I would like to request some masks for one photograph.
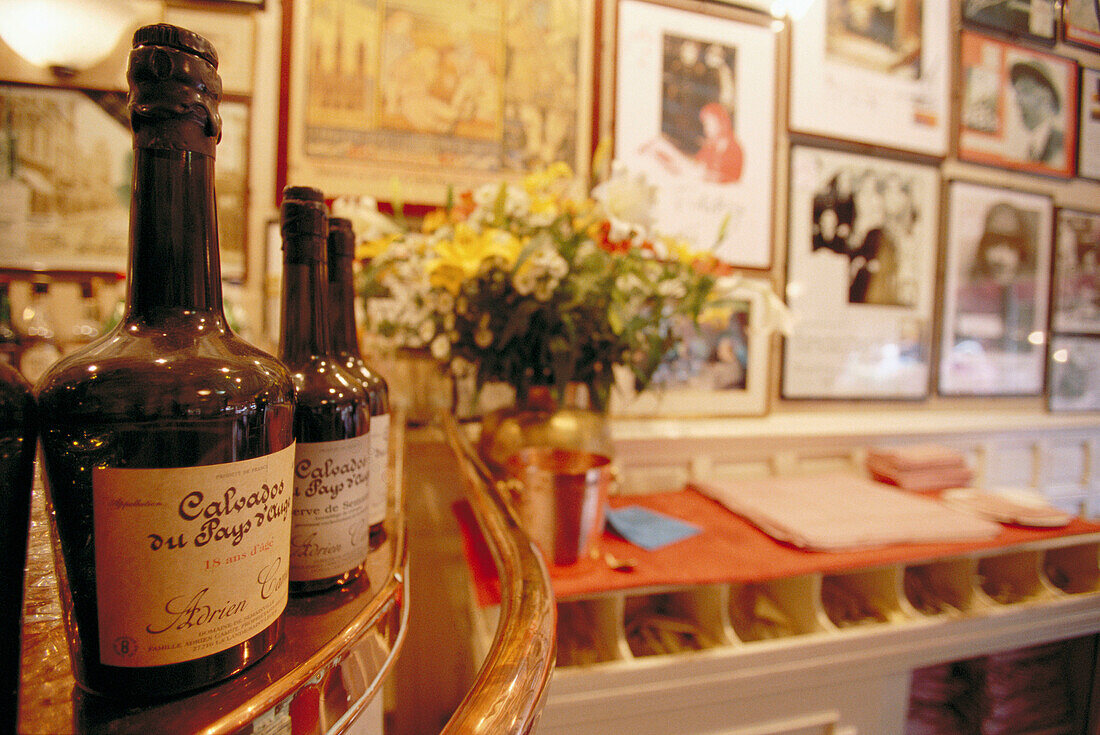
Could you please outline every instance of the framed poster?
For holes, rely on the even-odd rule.
[[[128,264],[130,191],[133,163],[132,141],[124,93],[0,85],[0,124],[4,128],[0,141],[4,164],[0,177],[0,266],[34,269],[125,272]]]
[[[792,149],[787,298],[795,323],[783,346],[782,395],[787,398],[923,398],[931,390],[930,356],[938,227],[939,177],[937,168],[874,157],[799,146]]]
[[[775,135],[776,40],[770,25],[751,24],[709,14],[671,8],[639,0],[622,0],[618,6],[614,135],[616,159],[631,172],[640,173],[656,188],[655,225],[662,232],[686,239],[731,264],[759,268],[770,266]]]
[[[1100,9],[1095,0],[1064,0],[1063,7],[1063,17],[1064,39],[1069,42],[1095,49],[1100,49]]]
[[[793,23],[790,117],[790,126],[793,130],[939,156],[948,153],[949,88],[952,71],[949,26],[949,0],[899,0],[889,3],[873,3],[866,0],[813,0],[805,16]]]
[[[26,269],[125,272],[128,265],[133,148],[125,93],[0,84],[0,159],[6,162],[0,177],[0,266]],[[246,274],[248,164],[247,159],[248,105],[224,101],[218,106],[224,124],[215,167],[222,275],[229,280],[242,280]]]
[[[449,0],[306,0],[294,3],[289,36],[283,45],[291,50],[287,87],[286,182],[319,187],[329,196],[362,194],[381,200],[443,205],[451,187],[460,190],[519,176],[554,161],[566,161],[581,175],[587,174],[591,149],[593,0],[571,3],[548,0],[491,0],[465,5],[460,13]]]
[[[247,275],[248,199],[248,175],[249,161],[248,130],[250,122],[250,107],[244,103],[222,101],[218,107],[223,123],[221,140],[217,147],[215,171],[215,179],[222,278],[233,281],[243,281]]]
[[[1079,118],[1078,175],[1094,179],[1100,180],[1100,70],[1082,67]]]
[[[1100,411],[1100,338],[1074,335],[1054,335],[1051,342],[1049,372],[1048,408],[1052,411]]]
[[[1043,388],[1053,205],[1048,196],[952,181],[948,191],[948,217],[938,391],[946,395],[1039,395]]]
[[[1056,35],[1057,4],[1055,0],[962,0],[962,14],[965,22],[1017,36],[1025,37],[1048,43],[1053,43]]]
[[[1075,162],[1077,79],[1076,63],[1070,60],[963,30],[961,40],[960,56],[963,91],[959,118],[958,157],[963,160],[1031,172],[1067,177],[1073,176]]]
[[[760,291],[746,289],[729,304],[715,311],[699,325],[678,325],[681,332],[679,344],[664,359],[644,392],[635,392],[632,373],[626,368],[616,369],[616,389],[612,393],[611,411],[614,415],[675,417],[761,415],[767,411],[767,397],[769,332],[762,322],[763,298]]]
[[[1100,214],[1060,208],[1057,215],[1056,248],[1053,272],[1053,296],[1051,326],[1052,332],[1068,332],[1100,336]]]

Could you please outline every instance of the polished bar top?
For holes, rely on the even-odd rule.
[[[368,557],[367,574],[344,588],[309,597],[289,598],[282,638],[272,652],[237,676],[206,689],[154,705],[135,707],[87,694],[74,685],[64,628],[41,481],[35,484],[25,586],[19,730],[20,735],[64,735],[80,733],[136,733],[226,735],[243,731],[295,733],[342,733],[375,697],[401,646],[407,627],[407,562],[402,490],[404,443],[404,417],[391,421],[391,501],[386,540]]]

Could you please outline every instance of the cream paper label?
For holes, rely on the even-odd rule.
[[[159,469],[99,468],[92,470],[100,659],[103,664],[125,667],[157,666],[193,660],[231,648],[263,631],[282,614],[288,599],[288,557],[295,446],[252,460],[195,467]]]
[[[388,497],[389,444],[390,432],[390,413],[371,416],[370,427],[371,442],[370,447],[371,462],[370,467],[370,499],[368,507],[368,518],[371,525],[383,522],[386,516]]]
[[[290,566],[290,580],[295,581],[311,581],[339,575],[361,564],[369,553],[369,520],[367,514],[369,499],[369,480],[371,465],[371,432],[356,438],[326,442],[298,443],[294,479]]]

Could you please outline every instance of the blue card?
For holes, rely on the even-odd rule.
[[[617,509],[608,509],[606,516],[608,524],[619,534],[627,540],[642,548],[650,551],[655,550],[700,533],[701,529],[690,523],[638,506],[625,506]]]

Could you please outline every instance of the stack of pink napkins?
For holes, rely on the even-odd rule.
[[[927,492],[968,485],[973,475],[963,456],[958,450],[935,444],[916,445],[895,447],[873,447],[868,450],[866,465],[872,476],[879,481],[895,485],[905,490],[917,492]]]

